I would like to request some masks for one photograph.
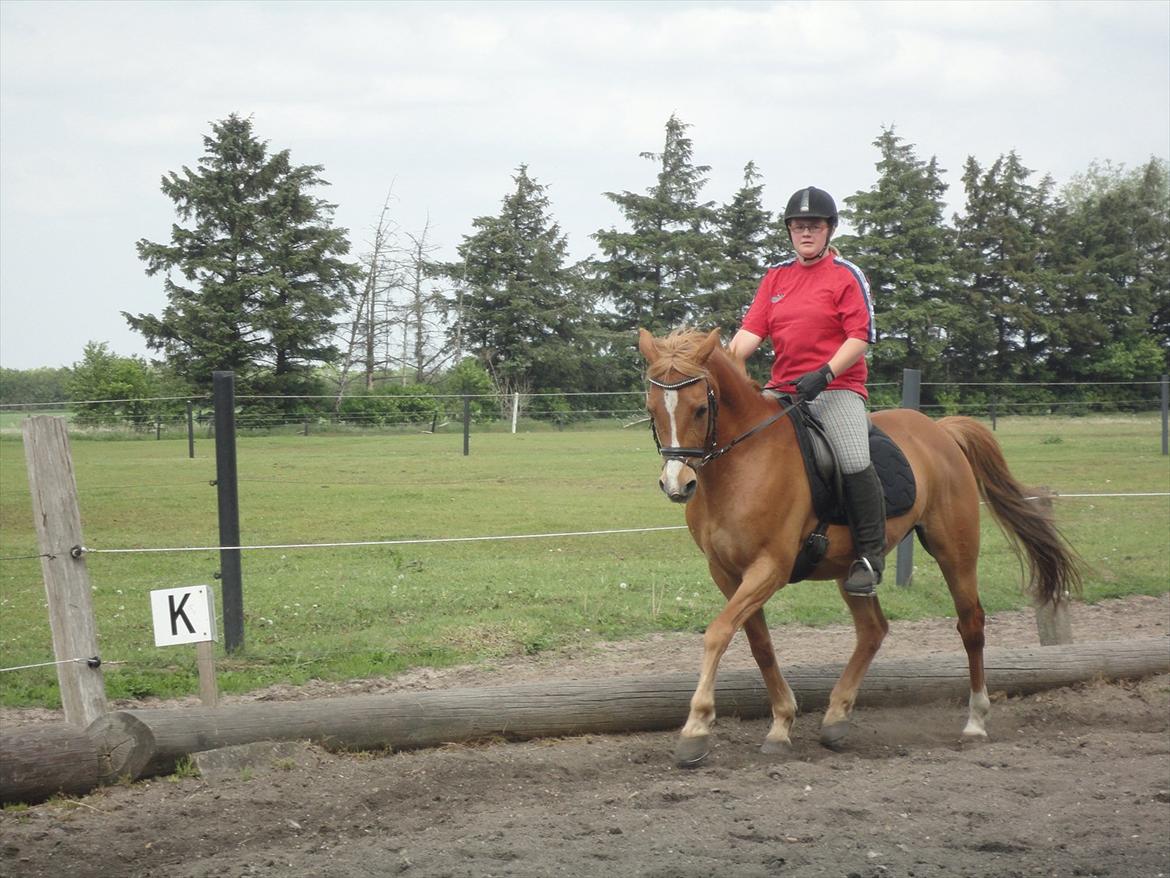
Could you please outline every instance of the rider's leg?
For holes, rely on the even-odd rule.
[[[847,593],[872,596],[883,572],[885,549],[885,513],[882,487],[870,460],[868,440],[868,420],[864,399],[850,391],[824,391],[809,406],[823,423],[842,470],[845,506],[854,540],[857,558],[851,567],[844,586]]]

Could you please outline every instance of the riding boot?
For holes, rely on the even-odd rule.
[[[873,596],[877,585],[881,582],[885,552],[885,509],[883,489],[874,467],[870,465],[860,472],[843,475],[845,503],[857,557],[851,566],[843,587],[848,594],[862,596]]]

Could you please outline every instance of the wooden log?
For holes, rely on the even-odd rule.
[[[117,711],[100,718],[84,731],[85,744],[60,732],[46,738],[41,725],[0,733],[0,801],[38,801],[59,791],[80,792],[99,784],[169,773],[181,758],[202,751],[255,742],[309,740],[337,750],[408,749],[491,738],[512,739],[676,729],[684,722],[696,680],[692,674],[671,674],[653,678],[621,677],[590,681],[548,682],[493,688],[441,690],[291,702],[257,702],[227,706]],[[985,660],[989,691],[1022,695],[1093,679],[1129,679],[1170,672],[1170,637],[989,651]],[[950,698],[965,703],[969,688],[965,653],[875,661],[865,681],[857,704],[872,707]],[[760,719],[771,712],[758,670],[744,669],[722,673],[717,690],[717,710],[721,715]],[[792,666],[783,670],[805,712],[824,708],[842,665]]]
[[[88,792],[98,785],[101,779],[102,762],[96,740],[83,729],[68,723],[52,723],[16,728],[0,736],[0,804],[20,802],[33,803],[43,801],[59,793],[80,794]]]
[[[443,690],[290,702],[258,702],[220,707],[119,711],[96,721],[90,730],[107,760],[102,773],[107,780],[142,777],[172,771],[178,759],[193,752],[260,741],[309,740],[337,750],[402,750],[492,738],[515,740],[592,733],[620,733],[677,728],[685,721],[696,678],[689,674],[672,674],[654,678],[620,677],[599,681],[546,682],[495,688]],[[1022,695],[1096,678],[1121,679],[1170,672],[1170,638],[1119,642],[1089,642],[1068,646],[989,651],[985,660],[989,690]],[[949,698],[965,701],[969,688],[966,654],[954,654],[876,661],[865,679],[857,704],[875,706]],[[755,719],[771,713],[758,670],[744,669],[722,673],[717,688],[717,713]],[[842,665],[794,666],[783,670],[804,711],[824,708]]]

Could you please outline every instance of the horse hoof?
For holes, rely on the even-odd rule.
[[[827,748],[834,750],[839,750],[848,734],[850,726],[848,721],[841,721],[828,725],[822,726],[820,736],[820,743]]]
[[[701,735],[701,736],[680,738],[674,753],[675,765],[681,768],[692,768],[697,766],[706,758],[710,751],[709,736]]]
[[[760,752],[765,755],[770,756],[786,755],[791,752],[792,746],[790,741],[785,741],[769,739],[765,739],[760,748]]]

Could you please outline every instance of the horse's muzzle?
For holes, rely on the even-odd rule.
[[[697,475],[691,467],[678,460],[668,460],[663,468],[659,483],[661,489],[672,502],[679,503],[686,503],[691,499],[695,492],[697,485]]]

